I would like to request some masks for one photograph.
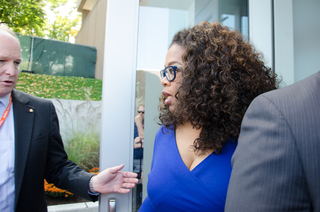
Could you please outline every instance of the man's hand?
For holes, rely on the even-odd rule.
[[[134,140],[134,149],[141,148],[143,148],[144,139],[139,137],[136,137]]]
[[[98,174],[98,175],[92,177],[92,186],[94,191],[97,192],[104,194],[113,193],[128,193],[130,192],[130,188],[134,187],[137,182],[138,184],[137,174],[132,172],[123,172],[119,171],[124,167],[124,163],[123,165],[113,167],[106,169]]]

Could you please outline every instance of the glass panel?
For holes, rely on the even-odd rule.
[[[135,150],[136,156],[134,160],[134,171],[141,175],[141,179],[140,184],[133,191],[133,211],[137,211],[143,200],[147,195],[147,176],[150,171],[153,149],[154,138],[160,126],[157,123],[158,112],[157,107],[162,89],[159,70],[163,69],[166,55],[168,48],[175,33],[182,29],[192,26],[195,24],[205,21],[211,22],[218,21],[232,28],[239,30],[246,36],[248,36],[248,25],[247,0],[140,0],[139,17],[138,50],[136,84],[136,98],[135,111],[136,117],[139,115],[137,111],[141,103],[145,106],[143,139],[137,139],[136,143],[143,147],[143,154],[137,150],[137,144]],[[134,141],[136,136],[132,136]]]
[[[248,38],[248,1],[246,0],[219,0],[219,22],[220,22],[224,25],[230,27],[231,29],[235,29],[239,30],[242,34]]]
[[[138,70],[136,74],[136,90],[135,99],[136,99],[135,103],[134,134],[133,138],[134,143],[133,166],[133,172],[138,173],[139,183],[134,187],[132,191],[133,197],[132,204],[133,202],[133,211],[138,211],[139,208],[142,202],[142,186],[143,180],[142,175],[143,155],[144,133],[144,119],[145,113],[144,115],[145,107],[144,103],[145,101],[145,71]]]

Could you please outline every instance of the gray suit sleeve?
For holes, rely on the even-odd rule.
[[[242,211],[264,211],[268,212],[287,211],[310,211],[310,204],[308,200],[306,181],[303,168],[295,142],[294,135],[290,126],[282,112],[274,103],[264,96],[260,96],[254,100],[248,109],[242,123],[241,131],[237,148],[232,159],[232,165],[233,169],[228,190],[225,211],[229,212]]]

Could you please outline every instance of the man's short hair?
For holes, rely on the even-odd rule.
[[[0,25],[0,31],[3,31],[8,33],[14,37],[19,43],[20,45],[20,41],[15,32],[14,32],[9,28],[2,25]]]

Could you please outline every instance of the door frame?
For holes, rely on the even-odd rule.
[[[137,47],[138,25],[139,1],[125,0],[108,0],[107,4],[106,25],[104,51],[103,79],[102,98],[102,121],[100,143],[100,170],[121,164],[125,164],[123,171],[132,171],[133,165],[133,142],[135,91]],[[125,212],[132,211],[132,192],[126,194],[108,194],[100,196],[99,211],[107,211],[109,198],[116,198],[116,212]]]

